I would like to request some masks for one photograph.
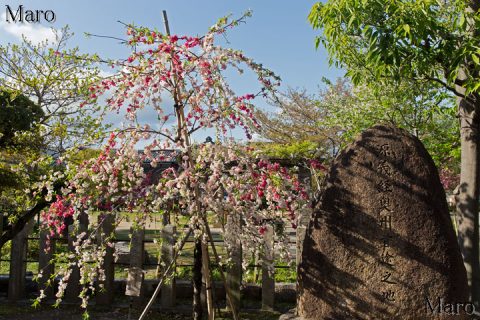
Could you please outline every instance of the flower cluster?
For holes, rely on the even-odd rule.
[[[64,232],[67,226],[66,223],[66,219],[73,217],[74,209],[69,200],[69,198],[72,198],[73,194],[69,194],[66,198],[60,195],[56,195],[56,201],[52,203],[48,210],[41,213],[42,222],[47,225],[47,227],[50,231],[49,237],[55,236],[55,234],[60,235],[64,234]]]
[[[229,215],[238,216],[241,221],[242,230],[228,230],[228,232],[235,232],[244,244],[244,248],[257,248],[258,244],[263,242],[262,231],[267,224],[275,224],[288,222],[292,228],[296,227],[298,213],[307,199],[307,195],[297,178],[277,163],[272,163],[263,159],[256,159],[248,148],[232,144],[220,145],[205,144],[197,147],[193,154],[195,167],[178,170],[171,169],[164,172],[159,182],[155,187],[155,192],[158,196],[153,203],[158,209],[167,207],[171,201],[177,201],[182,213],[192,218],[190,221],[191,225],[202,223],[200,213],[212,213],[216,223],[224,225]],[[283,240],[288,241],[285,234],[277,233],[280,245]],[[288,246],[282,246],[279,250],[287,256]],[[191,191],[196,188],[200,190],[199,194]]]
[[[155,31],[131,26],[128,30],[130,44],[141,44],[141,49],[137,50],[125,60],[113,62],[112,66],[118,68],[119,72],[114,76],[104,80],[90,88],[90,98],[85,104],[95,103],[99,97],[109,91],[112,96],[106,100],[111,109],[118,112],[123,109],[131,120],[136,119],[138,110],[150,107],[155,109],[160,121],[157,135],[170,134],[164,124],[177,115],[168,112],[162,97],[162,93],[173,94],[176,102],[175,108],[182,108],[185,113],[185,123],[188,127],[188,132],[193,132],[203,128],[218,128],[223,134],[239,125],[246,133],[247,137],[251,138],[250,128],[259,126],[254,116],[255,107],[252,100],[259,96],[267,96],[267,91],[273,92],[279,84],[280,78],[271,71],[247,57],[240,51],[214,45],[215,36],[225,31],[218,26],[203,37],[167,36]],[[237,95],[226,81],[225,72],[231,67],[240,73],[249,68],[258,78],[260,85],[256,94]],[[149,127],[146,131],[151,133],[155,132]],[[175,137],[173,141],[178,141],[180,137]]]

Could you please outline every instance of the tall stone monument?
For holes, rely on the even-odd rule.
[[[375,126],[365,132],[336,158],[329,172],[326,189],[320,202],[315,209],[306,234],[301,261],[298,270],[298,315],[306,319],[461,319],[472,311],[473,306],[468,301],[466,274],[447,206],[446,197],[433,161],[419,140],[404,130],[387,126]]]

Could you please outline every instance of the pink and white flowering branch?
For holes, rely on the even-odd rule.
[[[97,158],[86,161],[72,173],[65,189],[70,192],[59,197],[42,216],[45,226],[51,230],[51,235],[61,234],[65,228],[64,219],[73,216],[77,227],[79,214],[93,215],[99,211],[114,215],[117,220],[125,218],[123,212],[138,212],[140,226],[149,217],[171,209],[173,202],[187,216],[191,229],[206,230],[198,227],[206,223],[206,215],[212,216],[216,223],[224,224],[227,215],[235,215],[241,218],[241,228],[227,231],[236,233],[246,248],[256,248],[262,243],[265,226],[270,223],[288,223],[295,228],[298,213],[306,201],[307,196],[296,177],[277,163],[255,157],[253,150],[229,140],[226,135],[234,128],[241,127],[247,138],[251,139],[251,128],[260,126],[255,118],[256,102],[259,96],[274,97],[280,80],[274,73],[246,56],[240,51],[216,45],[216,38],[244,20],[245,16],[235,20],[223,18],[203,37],[170,36],[145,28],[131,26],[127,28],[128,43],[137,49],[124,61],[108,61],[118,73],[90,87],[90,98],[82,105],[97,104],[100,97],[108,96],[106,102],[111,111],[125,113],[126,126],[113,132]],[[68,257],[70,262],[80,268],[85,289],[81,294],[86,306],[87,299],[83,297],[93,289],[94,273],[100,271],[106,243],[90,240],[95,236],[90,230],[90,236],[78,238],[74,254]],[[248,71],[256,76],[259,85],[252,92],[238,94],[228,82],[226,74],[231,75],[232,68],[241,74]],[[175,149],[180,152],[176,160],[178,166],[163,171],[159,179],[152,179],[144,170],[144,163],[148,162],[153,167],[165,160],[164,149]],[[202,129],[216,130],[218,142],[214,144],[193,144],[192,133]],[[154,109],[158,120],[150,124],[140,125],[137,120],[139,109]],[[286,233],[278,232],[277,237],[278,251],[288,256],[288,241]],[[68,281],[69,269],[64,269],[61,287]],[[136,146],[140,143],[145,145],[143,154],[137,153]],[[95,261],[94,267],[87,267],[87,261]]]

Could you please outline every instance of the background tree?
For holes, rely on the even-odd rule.
[[[100,70],[94,66],[97,58],[93,55],[81,54],[78,48],[68,48],[68,42],[72,35],[67,26],[60,30],[55,30],[55,40],[51,44],[48,40],[35,44],[24,37],[21,44],[10,44],[0,47],[0,86],[12,91],[23,94],[40,106],[44,113],[38,122],[47,152],[52,155],[59,156],[75,144],[88,145],[90,140],[101,133],[102,126],[100,114],[102,109],[97,105],[90,105],[83,108],[79,108],[80,103],[90,95],[88,89],[92,84],[100,79]]]
[[[454,101],[449,94],[435,84],[420,84],[408,81],[400,83],[392,83],[385,80],[374,84],[352,86],[351,93],[355,100],[353,105],[342,104],[333,108],[330,117],[325,120],[327,124],[341,128],[339,134],[342,138],[342,147],[353,140],[363,131],[379,123],[388,123],[405,129],[420,139],[424,144],[439,168],[452,170],[459,173],[459,145],[458,141],[459,133],[457,122],[454,116],[456,112]]]
[[[310,95],[304,90],[290,90],[273,105],[277,109],[273,112],[258,111],[258,119],[261,124],[259,135],[273,143],[256,143],[255,145],[271,156],[289,158],[321,158],[327,161],[336,156],[337,152],[351,142],[363,131],[378,123],[388,123],[404,128],[423,141],[438,166],[453,172],[459,173],[459,134],[457,122],[454,116],[455,110],[454,99],[438,85],[422,84],[405,81],[401,84],[383,82],[375,85],[362,85],[352,86],[347,79],[338,79],[333,83],[325,79],[326,89],[322,90],[316,95]]]
[[[21,147],[23,141],[19,141],[19,134],[33,130],[35,127],[35,123],[39,121],[44,115],[43,111],[40,107],[23,95],[16,95],[9,91],[0,91],[0,147],[4,148],[11,147]]]
[[[480,22],[478,11],[480,4],[479,0],[433,1],[428,0],[414,1],[364,1],[348,0],[314,4],[309,19],[313,27],[323,29],[323,36],[317,38],[317,46],[321,41],[330,53],[331,62],[346,68],[354,83],[359,83],[366,73],[378,80],[386,78],[396,81],[407,79],[422,82],[433,82],[441,85],[457,97],[461,140],[461,167],[459,200],[457,204],[458,236],[471,289],[471,299],[478,305],[480,294],[479,215],[480,152],[479,119],[478,113],[480,106],[478,91],[480,84],[478,71],[480,67],[478,26]]]
[[[341,127],[326,123],[326,119],[330,117],[335,109],[344,105],[353,106],[355,101],[348,84],[343,80],[339,79],[335,84],[329,83],[325,90],[321,90],[316,95],[307,93],[306,90],[298,90],[290,89],[277,100],[272,103],[275,108],[274,112],[257,111],[257,118],[261,125],[257,133],[274,144],[256,144],[271,156],[287,158],[305,158],[309,159],[320,158],[327,160],[335,157],[342,143],[342,138],[340,134]]]
[[[95,67],[96,56],[80,54],[78,48],[68,48],[68,41],[72,36],[67,26],[56,33],[56,39],[51,43],[47,41],[35,44],[24,38],[20,45],[10,44],[0,47],[0,86],[9,95],[8,99],[19,102],[23,101],[30,109],[21,108],[22,102],[2,108],[2,116],[0,132],[3,136],[2,140],[9,140],[9,148],[2,151],[2,160],[8,159],[8,171],[3,171],[12,182],[12,170],[14,170],[18,187],[3,190],[2,198],[3,208],[8,207],[8,222],[4,227],[0,239],[0,247],[22,229],[25,224],[49,204],[39,193],[35,195],[24,190],[38,183],[43,175],[53,170],[59,170],[53,164],[63,158],[78,154],[78,147],[87,146],[93,142],[98,143],[106,126],[102,125],[101,108],[95,103],[80,109],[80,102],[85,100],[90,94],[88,90],[92,83],[100,80],[99,69]],[[16,134],[13,141],[35,145],[35,148],[13,148],[11,136],[14,130]],[[32,127],[27,131],[21,131],[23,127]]]
[[[43,115],[42,109],[26,97],[4,89],[0,94],[0,206],[1,216],[3,220],[0,232],[0,249],[14,231],[14,225],[19,224],[19,213],[25,211],[31,204],[24,191],[37,178],[42,171],[35,167],[26,165],[39,157],[43,146],[42,140],[36,125]],[[36,207],[34,212],[39,213],[41,207]]]
[[[29,150],[37,151],[40,150],[40,140],[35,130],[35,123],[40,119],[43,114],[42,109],[23,95],[15,96],[10,91],[0,91],[0,187],[0,194],[9,188],[19,185],[19,180],[17,175],[10,169],[11,164],[18,162],[19,155]],[[6,208],[6,199],[2,196],[3,200],[2,202],[4,211]]]

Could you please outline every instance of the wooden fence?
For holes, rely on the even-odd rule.
[[[32,220],[11,242],[10,260],[2,258],[2,262],[9,261],[10,265],[8,280],[8,300],[15,301],[26,298],[26,270],[28,261],[26,257],[28,241],[39,241],[38,269],[42,271],[43,275],[38,284],[38,290],[45,289],[44,293],[50,298],[54,298],[54,292],[53,288],[45,286],[45,281],[54,274],[55,266],[50,262],[58,241],[68,242],[69,249],[73,249],[73,242],[77,237],[70,231],[67,239],[51,240],[51,250],[46,253],[45,248],[47,237],[46,232],[40,232],[38,238],[29,238],[35,222]],[[275,296],[274,235],[273,226],[268,226],[264,235],[264,249],[259,251],[263,253],[261,266],[254,266],[261,268],[261,295],[262,309],[270,310],[274,308]],[[232,263],[226,269],[228,286],[232,292],[235,304],[240,307],[240,293],[242,281],[242,249],[240,241],[234,234],[227,231],[227,235],[223,241],[227,242]],[[105,280],[102,281],[105,291],[96,292],[95,299],[97,305],[109,305],[114,302],[115,284],[115,273],[114,248],[109,248],[104,259]],[[149,242],[145,237],[145,230],[134,230],[130,242],[128,268],[142,268],[146,267],[145,258],[145,243]],[[167,266],[172,262],[176,237],[174,225],[165,225],[161,231],[161,265]],[[296,265],[298,265],[301,255],[301,250],[307,224],[311,214],[311,210],[307,208],[300,218],[294,236],[294,249],[296,253]],[[161,289],[160,302],[162,308],[171,308],[175,306],[176,299],[175,280],[164,282]],[[75,268],[68,282],[65,294],[65,300],[71,302],[77,302],[81,287],[79,281],[79,270]],[[113,231],[114,219],[103,219],[101,227],[106,234]],[[84,231],[88,229],[88,220],[81,216],[80,221],[80,229]],[[309,185],[309,176],[307,172],[299,175],[305,185]],[[136,301],[143,301],[145,290]],[[239,223],[239,221],[228,221],[226,228],[232,223]]]

